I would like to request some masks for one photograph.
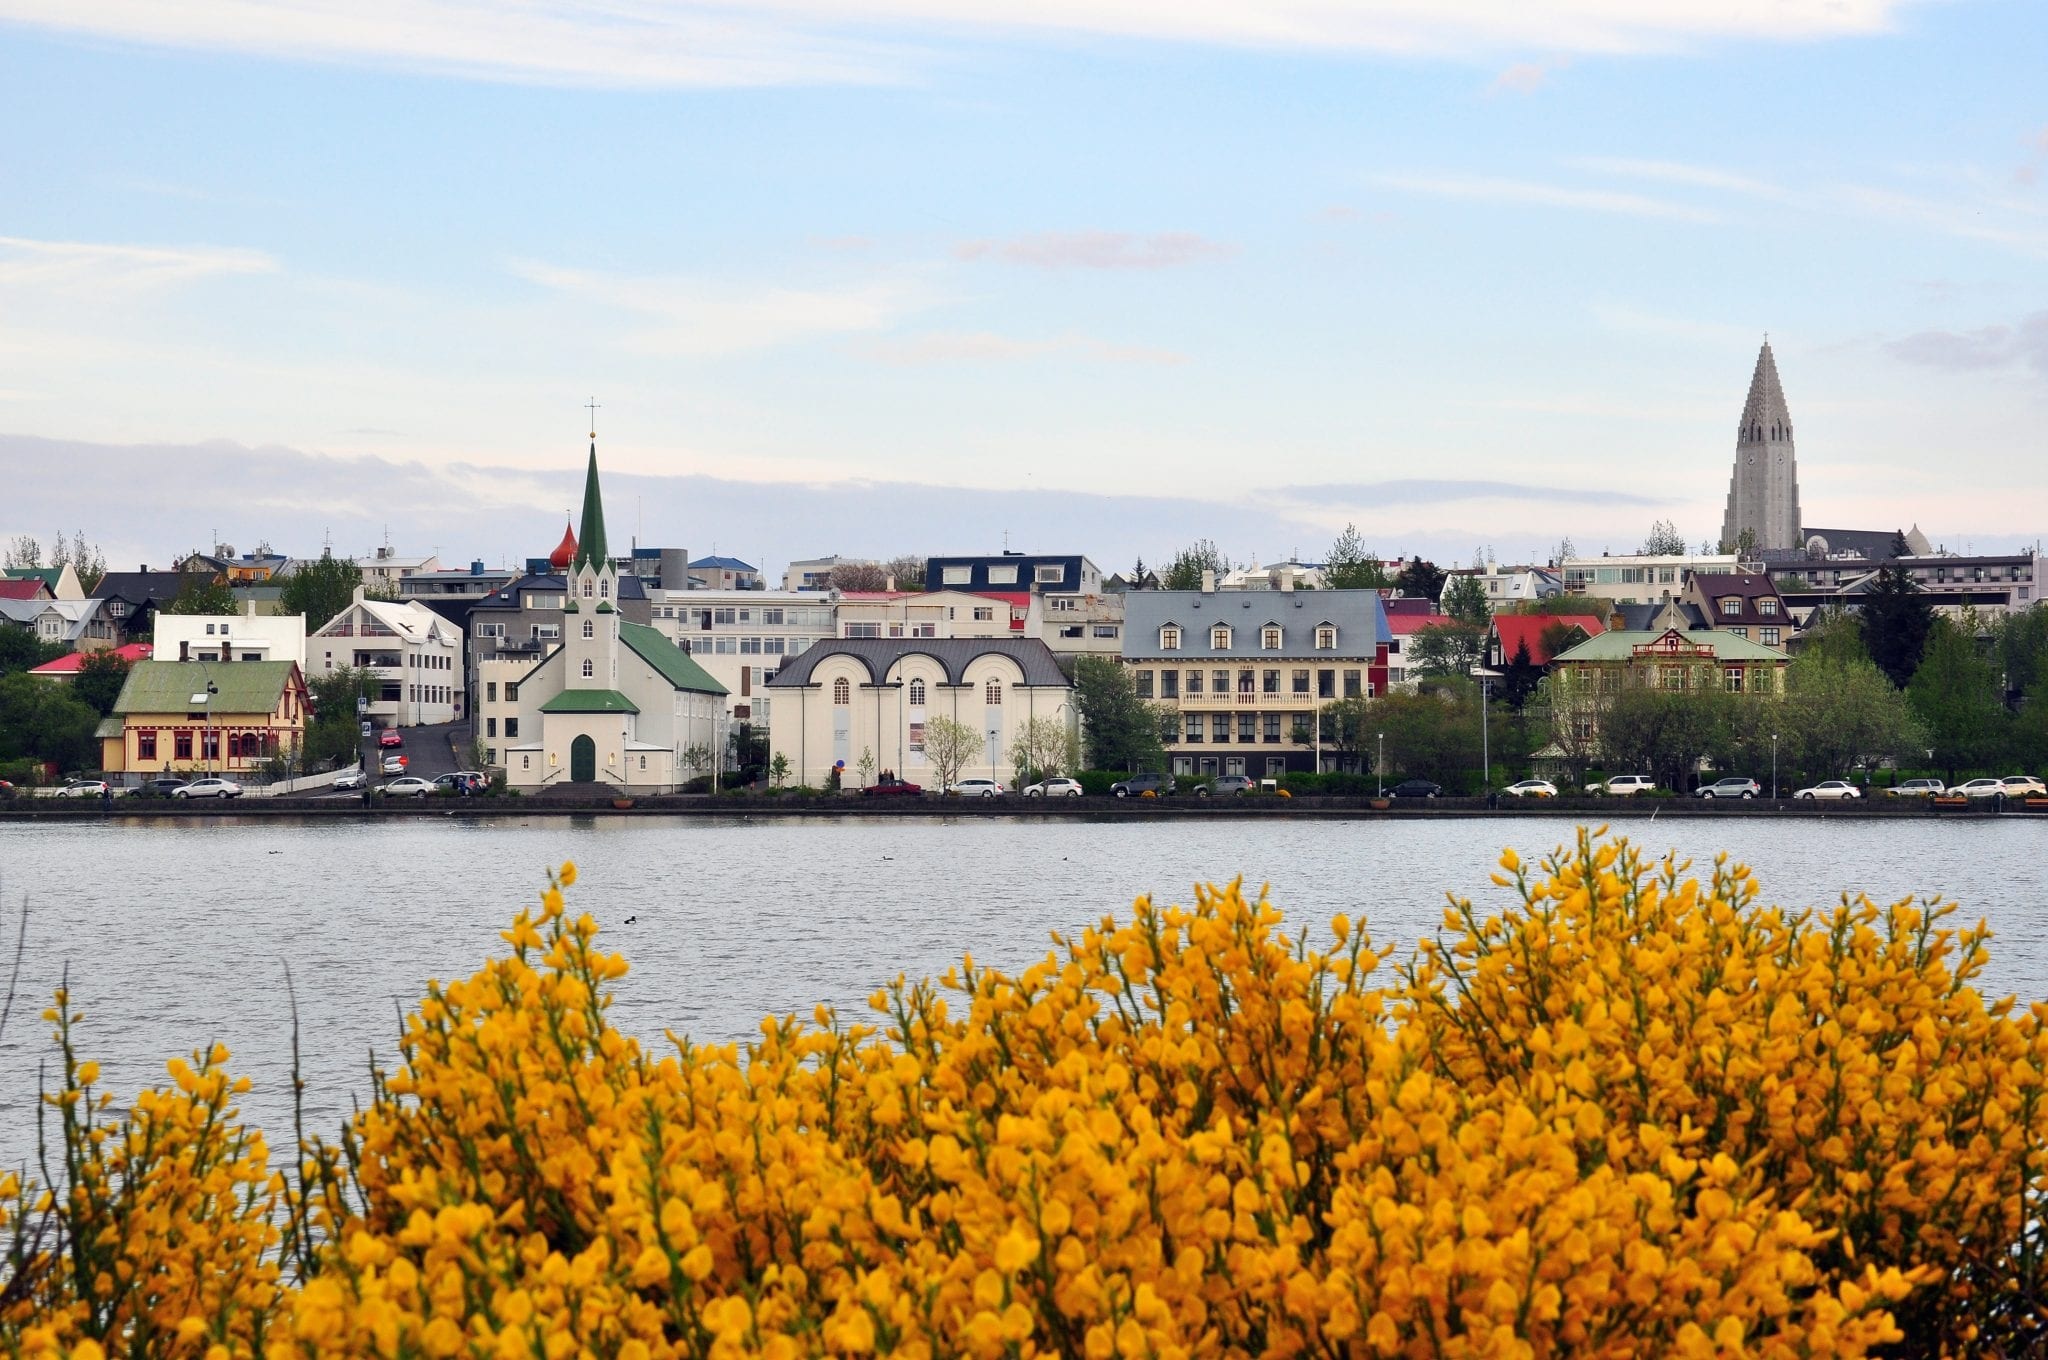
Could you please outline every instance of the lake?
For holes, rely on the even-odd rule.
[[[311,1130],[331,1134],[366,1081],[370,1051],[392,1062],[399,1019],[427,979],[468,975],[492,951],[517,905],[536,900],[547,867],[572,858],[580,866],[570,908],[591,913],[633,965],[612,1014],[620,1028],[658,1044],[664,1028],[707,1042],[747,1038],[765,1013],[808,1013],[821,1000],[856,1018],[880,982],[940,973],[964,953],[1013,971],[1044,955],[1048,934],[1125,912],[1138,893],[1185,902],[1195,880],[1266,882],[1290,919],[1322,928],[1339,910],[1365,920],[1377,941],[1407,947],[1437,926],[1447,888],[1496,905],[1507,898],[1487,880],[1504,842],[1533,857],[1573,836],[1568,818],[1358,820],[1057,818],[672,819],[539,815],[527,819],[350,821],[216,818],[0,825],[0,914],[9,955],[23,900],[30,914],[20,990],[0,1043],[0,1165],[33,1158],[36,1067],[54,1054],[38,1015],[66,968],[85,1021],[77,1040],[121,1099],[162,1075],[164,1058],[219,1040],[256,1085],[243,1107],[277,1147],[289,1145],[289,1018],[283,963],[297,978]],[[1847,889],[1885,900],[1938,892],[1997,930],[1988,994],[2048,995],[2048,916],[2040,891],[2048,819],[1865,820],[1802,818],[1613,819],[1614,829],[1659,852],[1672,849],[1705,865],[1722,849],[1755,867],[1766,901],[1792,906],[1830,905]]]

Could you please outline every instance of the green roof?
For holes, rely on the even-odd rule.
[[[542,705],[540,712],[551,714],[588,713],[627,713],[636,714],[641,710],[625,695],[615,690],[605,689],[586,689],[582,690],[565,690]]]
[[[1665,636],[1665,631],[1639,630],[1618,630],[1603,633],[1583,641],[1554,658],[1555,664],[1626,661],[1634,659],[1633,648],[1648,646]],[[1676,633],[1687,644],[1712,648],[1716,661],[1788,661],[1788,655],[1782,651],[1721,630],[1667,630]],[[1653,655],[1641,659],[1655,662],[1658,658]]]
[[[595,447],[593,440],[588,461],[581,525],[573,567],[580,567],[587,563],[603,572],[608,562],[607,548]]]
[[[8,579],[25,580],[29,579],[40,580],[54,592],[60,583],[63,567],[24,568],[6,568],[3,575]]]
[[[95,729],[94,736],[101,739],[110,738],[120,738],[124,735],[125,726],[121,718],[114,716],[110,716],[102,719]]]
[[[728,690],[709,675],[690,655],[653,627],[628,621],[620,620],[620,640],[662,675],[675,689],[719,695],[729,694]]]
[[[115,713],[180,713],[209,709],[214,713],[266,714],[275,710],[297,665],[290,661],[202,663],[198,662],[142,661],[133,665],[113,708]],[[192,696],[205,690],[209,682],[216,688],[210,703],[192,704]]]

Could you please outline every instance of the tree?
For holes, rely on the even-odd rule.
[[[1543,675],[1543,669],[1533,662],[1526,639],[1518,642],[1515,652],[1504,667],[1499,689],[1502,701],[1517,713],[1521,712],[1529,698],[1533,696]],[[1552,627],[1569,630],[1570,626],[1559,624]]]
[[[1488,596],[1475,575],[1461,574],[1452,578],[1444,592],[1441,607],[1442,611],[1461,622],[1483,629],[1490,621],[1492,612]]]
[[[1391,694],[1373,702],[1370,718],[1375,748],[1383,744],[1389,773],[1430,779],[1455,789],[1464,786],[1480,767],[1481,740],[1476,687],[1468,679],[1432,684],[1413,694]]]
[[[1429,677],[1466,676],[1481,657],[1485,635],[1483,629],[1455,620],[1447,623],[1426,625],[1412,635],[1405,654],[1410,669]]]
[[[1570,537],[1566,535],[1553,550],[1552,565],[1561,569],[1565,562],[1577,556],[1575,545]]]
[[[1339,762],[1348,768],[1351,763],[1363,764],[1364,753],[1374,747],[1374,735],[1378,730],[1374,725],[1373,703],[1360,696],[1334,700],[1321,705],[1317,717],[1318,733],[1321,745],[1342,756],[1348,756],[1352,760]]]
[[[1802,659],[1824,659],[1840,664],[1855,662],[1869,662],[1870,658],[1863,641],[1862,624],[1856,616],[1838,608],[1831,608],[1823,613],[1815,613],[1804,633]]]
[[[1034,717],[1024,723],[1010,749],[1009,758],[1021,781],[1029,782],[1070,773],[1078,765],[1078,741],[1065,722],[1055,717]]]
[[[320,559],[302,564],[287,578],[280,596],[280,609],[286,615],[304,615],[309,636],[353,603],[354,591],[363,584],[361,569],[348,558],[335,558],[330,551],[324,551]]]
[[[943,716],[927,719],[925,731],[925,755],[932,765],[940,791],[945,791],[956,783],[962,769],[973,762],[973,758],[982,751],[983,735],[974,725]]]
[[[60,644],[43,642],[29,629],[0,622],[0,676],[22,672],[44,664],[66,654],[66,649]]]
[[[1944,770],[1948,782],[1955,783],[1959,769],[1987,769],[2001,752],[2005,735],[2006,714],[1995,667],[1976,647],[1973,615],[1961,626],[1945,618],[1935,619],[1920,663],[1905,690],[1909,706],[1922,728],[1935,765]]]
[[[42,555],[40,543],[34,536],[23,534],[11,540],[5,552],[4,566],[9,569],[33,569],[42,567]]]
[[[1569,594],[1560,594],[1537,599],[1516,601],[1511,612],[1528,615],[1567,615],[1590,616],[1605,620],[1613,610],[1612,602],[1589,596]]]
[[[302,746],[307,768],[355,764],[359,758],[360,730],[357,700],[373,697],[381,684],[368,669],[346,667],[307,678],[312,711]]]
[[[1727,714],[1733,698],[1713,682],[1709,669],[1703,686],[1678,691],[1640,687],[1626,688],[1614,696],[1601,721],[1601,749],[1610,770],[1651,774],[1661,786],[1677,792],[1689,792],[1702,759],[1724,744]]]
[[[1781,756],[1789,767],[1816,779],[1841,778],[1859,767],[1874,767],[1882,761],[1925,749],[1923,737],[1902,695],[1872,662],[1865,660],[1838,661],[1827,655],[1808,652],[1788,667],[1786,695],[1780,709]]]
[[[1908,570],[1889,564],[1880,568],[1875,579],[1864,596],[1861,617],[1864,644],[1872,660],[1896,687],[1904,688],[1919,665],[1934,616],[1932,606]]]
[[[1654,522],[1639,551],[1641,555],[1685,555],[1688,551],[1688,539],[1678,531],[1673,520],[1661,519]]]
[[[872,748],[864,745],[855,764],[855,770],[862,788],[872,784],[877,767],[877,763]]]
[[[1168,590],[1200,590],[1205,570],[1219,580],[1231,570],[1231,562],[1211,540],[1204,538],[1179,551],[1160,575],[1160,588]]]
[[[1894,533],[1890,541],[1888,552],[1891,559],[1905,558],[1911,554],[1911,548],[1904,531],[1895,529]]]
[[[826,575],[825,584],[830,588],[842,591],[881,591],[887,587],[887,572],[881,564],[874,562],[843,562],[834,565]]]
[[[2019,613],[2008,614],[2000,621],[1996,635],[1994,652],[2001,674],[2003,698],[2009,707],[2017,708],[2023,695],[2031,693],[2039,682],[2048,676],[2048,604],[2038,604]]]
[[[770,789],[779,788],[787,784],[791,771],[790,763],[786,754],[782,752],[775,752],[768,762],[766,769]]]
[[[1348,524],[1328,550],[1323,580],[1330,589],[1381,589],[1392,584],[1376,552],[1366,547],[1354,524]]]
[[[926,589],[926,559],[920,556],[906,554],[894,557],[883,565],[885,578],[893,578],[896,589],[914,591]]]
[[[189,573],[181,584],[179,594],[169,604],[162,606],[160,612],[178,615],[228,615],[236,612],[236,602],[230,589],[224,584],[202,573]]]
[[[1446,573],[1427,560],[1416,558],[1409,561],[1396,576],[1394,584],[1400,595],[1411,598],[1437,599],[1443,588]]]
[[[1601,725],[1614,695],[1601,689],[1598,677],[1581,678],[1568,669],[1558,669],[1543,678],[1534,699],[1524,710],[1540,731],[1547,733],[1548,743],[1567,768],[1569,782],[1575,786],[1599,758]]]
[[[80,529],[67,541],[61,530],[55,537],[49,563],[52,567],[71,566],[88,595],[95,589],[105,574],[105,557],[97,545],[88,542]]]
[[[70,684],[73,693],[103,717],[110,714],[131,670],[131,661],[111,651],[100,651],[86,655],[80,664],[80,669]]]
[[[0,677],[0,760],[30,759],[51,764],[63,771],[99,769],[101,753],[94,732],[103,715],[72,693],[70,687],[18,673]]]
[[[1074,703],[1080,722],[1090,769],[1134,771],[1163,768],[1165,757],[1154,710],[1137,696],[1128,671],[1115,660],[1086,654],[1076,659],[1074,673]]]

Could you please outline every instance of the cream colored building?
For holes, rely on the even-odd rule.
[[[682,649],[728,693],[732,720],[760,725],[771,724],[771,697],[765,689],[767,677],[818,640],[836,637],[837,596],[831,591],[775,592],[752,590],[652,590],[648,592],[652,625]]]
[[[1564,593],[1612,601],[1621,604],[1651,604],[1682,595],[1690,572],[1722,574],[1740,571],[1740,557],[1735,553],[1717,554],[1686,553],[1682,554],[1631,555],[1568,559],[1562,566]]]
[[[259,614],[255,604],[246,604],[243,613],[232,615],[186,615],[159,613],[154,622],[154,655],[166,661],[190,660],[293,661],[304,670],[307,658],[307,636],[305,615]]]
[[[419,603],[367,599],[359,585],[352,603],[307,639],[308,673],[319,677],[349,667],[368,670],[378,685],[363,716],[380,728],[409,727],[453,722],[464,713],[463,637],[457,626]]]

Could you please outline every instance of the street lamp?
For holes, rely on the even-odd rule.
[[[1384,766],[1383,753],[1384,733],[1380,732],[1376,734],[1376,796],[1384,796]]]
[[[1502,673],[1475,664],[1471,669],[1471,674],[1480,680],[1481,690],[1483,786],[1490,786],[1491,781],[1490,766],[1490,745],[1488,727],[1489,687],[1491,679],[1500,678]]]
[[[211,680],[209,671],[205,689],[190,696],[190,702],[197,705],[203,705],[205,713],[205,723],[202,741],[201,757],[206,763],[207,773],[212,775],[211,740],[211,698],[218,693],[217,687]]]
[[[1772,797],[1774,802],[1778,797],[1777,759],[1779,735],[1773,732],[1771,740],[1773,744],[1772,773]]]

